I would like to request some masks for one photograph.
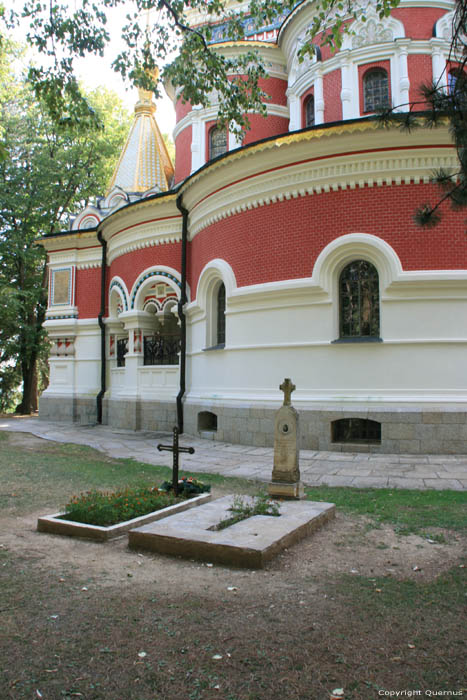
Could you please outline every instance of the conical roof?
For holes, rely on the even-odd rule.
[[[153,101],[151,92],[139,89],[139,100],[134,109],[135,114],[133,124],[117,165],[109,184],[108,192],[112,191],[115,187],[119,187],[126,192],[137,193],[143,193],[157,186],[163,191],[169,190],[174,173],[174,169],[155,118],[156,106]]]

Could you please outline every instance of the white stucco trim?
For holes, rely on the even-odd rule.
[[[148,284],[152,285],[156,282],[163,282],[169,285],[177,293],[177,297],[180,298],[180,289],[181,277],[179,272],[173,268],[161,265],[156,265],[147,268],[139,275],[133,284],[129,298],[129,308],[131,311],[142,310],[142,298],[144,295]],[[189,290],[187,284],[187,296],[189,296]]]
[[[313,269],[312,280],[328,293],[332,292],[334,282],[340,271],[350,262],[357,259],[364,259],[369,261],[377,268],[380,280],[380,285],[383,290],[395,279],[402,274],[402,266],[399,258],[391,246],[382,239],[374,235],[363,233],[350,233],[335,239],[324,248],[318,256]]]
[[[220,280],[224,283],[226,291],[226,299],[228,300],[235,292],[237,288],[236,278],[233,270],[229,263],[221,259],[214,259],[205,265],[199,276],[196,293],[196,301],[191,304],[186,308],[186,312],[191,315],[197,312],[206,312],[209,305],[209,298],[213,285],[216,281]]]
[[[122,309],[125,311],[129,310],[130,306],[130,296],[126,284],[122,278],[118,276],[114,276],[111,281],[109,285],[108,301],[109,317],[110,318],[116,319],[116,317],[113,313],[112,304],[112,296],[114,292],[119,296],[122,302],[124,308]]]

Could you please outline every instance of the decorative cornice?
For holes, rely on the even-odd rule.
[[[191,111],[177,123],[173,131],[173,136],[174,140],[187,128],[198,122],[206,124],[208,122],[216,119],[218,108],[217,104],[204,109],[197,109]],[[289,110],[287,106],[271,103],[267,103],[265,104],[268,117],[269,116],[279,116],[289,118]]]
[[[194,236],[209,225],[250,209],[266,206],[276,202],[326,192],[363,187],[374,187],[386,185],[430,182],[433,168],[442,167],[448,169],[456,166],[456,155],[451,149],[415,148],[410,143],[406,146],[371,149],[368,145],[363,149],[359,147],[349,148],[340,153],[330,153],[316,158],[310,148],[304,151],[299,162],[292,164],[285,163],[274,170],[268,169],[250,175],[235,182],[234,180],[211,194],[207,194],[190,208],[190,235]],[[299,143],[315,133],[317,138],[323,135],[323,130],[294,134],[279,140],[277,146]],[[340,133],[349,133],[345,126],[363,127],[359,123],[352,125],[343,125],[332,130],[333,134]],[[374,122],[366,122],[367,126],[377,128]],[[258,152],[263,145],[271,147],[269,143],[258,145]]]
[[[164,244],[176,243],[180,242],[182,238],[181,229],[181,218],[173,220],[157,222],[158,221],[145,224],[136,224],[121,233],[114,234],[114,237],[110,239],[108,247],[108,264],[112,263],[120,256],[130,252],[144,248],[153,247]]]
[[[100,268],[101,266],[101,260],[98,261],[78,263],[76,266],[78,270],[85,269]]]
[[[96,230],[84,230],[82,231],[78,231],[59,233],[39,239],[36,243],[43,246],[49,253],[59,252],[65,249],[74,248],[72,251],[89,248],[89,242],[97,242]]]

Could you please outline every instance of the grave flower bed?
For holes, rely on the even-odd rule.
[[[109,526],[160,510],[179,502],[182,498],[155,488],[146,488],[132,489],[128,488],[117,492],[103,492],[95,490],[73,497],[65,507],[65,512],[61,519],[88,524],[103,526]]]
[[[210,499],[210,494],[205,492],[211,488],[199,482],[203,486],[203,491],[196,489],[193,491],[181,489],[177,497],[166,488],[146,487],[135,489],[128,488],[115,492],[90,491],[73,497],[67,504],[64,512],[38,518],[38,531],[75,536],[88,537],[99,540],[106,540],[119,535],[131,529],[203,503]]]

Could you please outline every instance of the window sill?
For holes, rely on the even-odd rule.
[[[379,337],[361,337],[355,336],[357,337],[349,337],[339,338],[335,340],[331,341],[331,344],[340,344],[371,343],[382,343],[383,339]]]
[[[223,350],[225,347],[225,343],[221,343],[214,346],[211,346],[203,349],[203,353],[205,351],[207,352],[219,350]]]

